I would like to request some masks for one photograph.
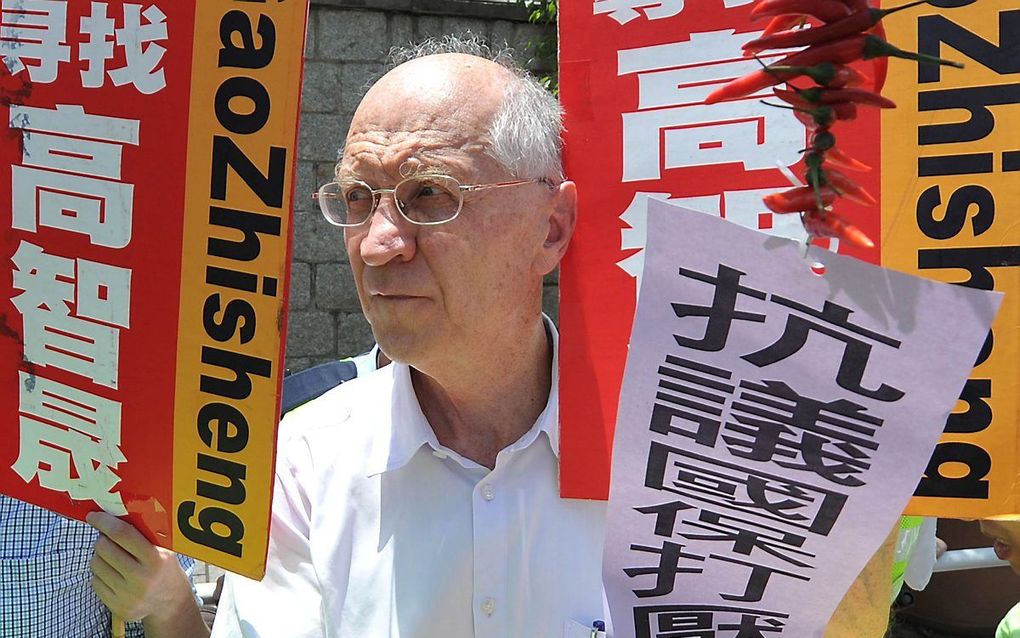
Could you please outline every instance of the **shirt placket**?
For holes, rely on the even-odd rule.
[[[507,612],[509,605],[506,591],[508,558],[507,533],[509,499],[508,494],[501,484],[500,479],[505,473],[496,469],[477,483],[472,493],[473,547],[473,600],[474,634],[477,638],[510,638],[507,629]]]

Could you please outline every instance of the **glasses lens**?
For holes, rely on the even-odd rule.
[[[340,200],[340,194],[339,185],[335,182],[330,182],[320,187],[317,194],[317,199],[322,213],[328,222],[335,225],[342,225],[345,221],[345,216],[344,208]]]
[[[357,183],[331,182],[320,187],[317,198],[322,212],[327,221],[338,226],[356,225],[362,222],[370,215],[372,207],[372,192],[362,184]]]
[[[357,225],[363,223],[372,213],[374,206],[374,196],[370,188],[362,182],[351,180],[341,180],[337,183],[333,183],[336,187],[336,196],[332,201],[337,219],[336,223],[343,225]]]
[[[459,213],[462,200],[459,182],[452,177],[424,175],[406,179],[397,185],[395,195],[404,215],[413,222],[423,224],[435,224],[451,220]]]

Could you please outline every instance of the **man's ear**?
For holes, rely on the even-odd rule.
[[[555,269],[561,260],[568,246],[576,225],[577,215],[577,198],[576,185],[571,181],[565,181],[557,186],[553,198],[552,208],[548,218],[547,234],[537,259],[536,267],[540,274],[544,276]]]

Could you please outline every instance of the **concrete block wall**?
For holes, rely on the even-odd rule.
[[[339,228],[326,224],[310,194],[332,177],[337,151],[344,138],[354,111],[368,85],[383,73],[389,48],[429,37],[468,31],[485,37],[491,44],[514,46],[520,61],[528,61],[528,42],[550,33],[550,27],[528,24],[525,11],[512,2],[476,0],[312,0],[306,51],[295,200],[294,239],[289,329],[287,340],[287,366],[292,372],[326,361],[361,353],[373,345],[372,331],[362,315]],[[556,319],[558,307],[557,277],[553,274],[546,282],[544,298],[547,311]],[[532,62],[531,67],[541,71],[540,63]]]

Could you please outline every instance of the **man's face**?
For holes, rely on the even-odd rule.
[[[554,191],[542,183],[465,193],[463,208],[456,220],[437,226],[417,226],[402,218],[389,195],[383,197],[374,215],[360,227],[345,229],[345,241],[362,306],[381,347],[390,357],[419,367],[439,365],[466,352],[482,353],[516,313],[539,304],[544,263],[539,257],[548,229],[542,220],[554,202]],[[513,178],[485,153],[485,131],[502,98],[505,77],[502,68],[481,60],[460,60],[461,56],[436,56],[407,63],[380,80],[366,96],[353,120],[340,169],[340,177],[357,177],[373,188],[391,188],[409,174],[428,170],[452,176],[464,185],[494,183]]]
[[[1015,572],[1020,574],[1020,521],[981,520],[980,525],[982,533],[995,541],[993,547],[997,557],[1002,560],[1008,561]]]

